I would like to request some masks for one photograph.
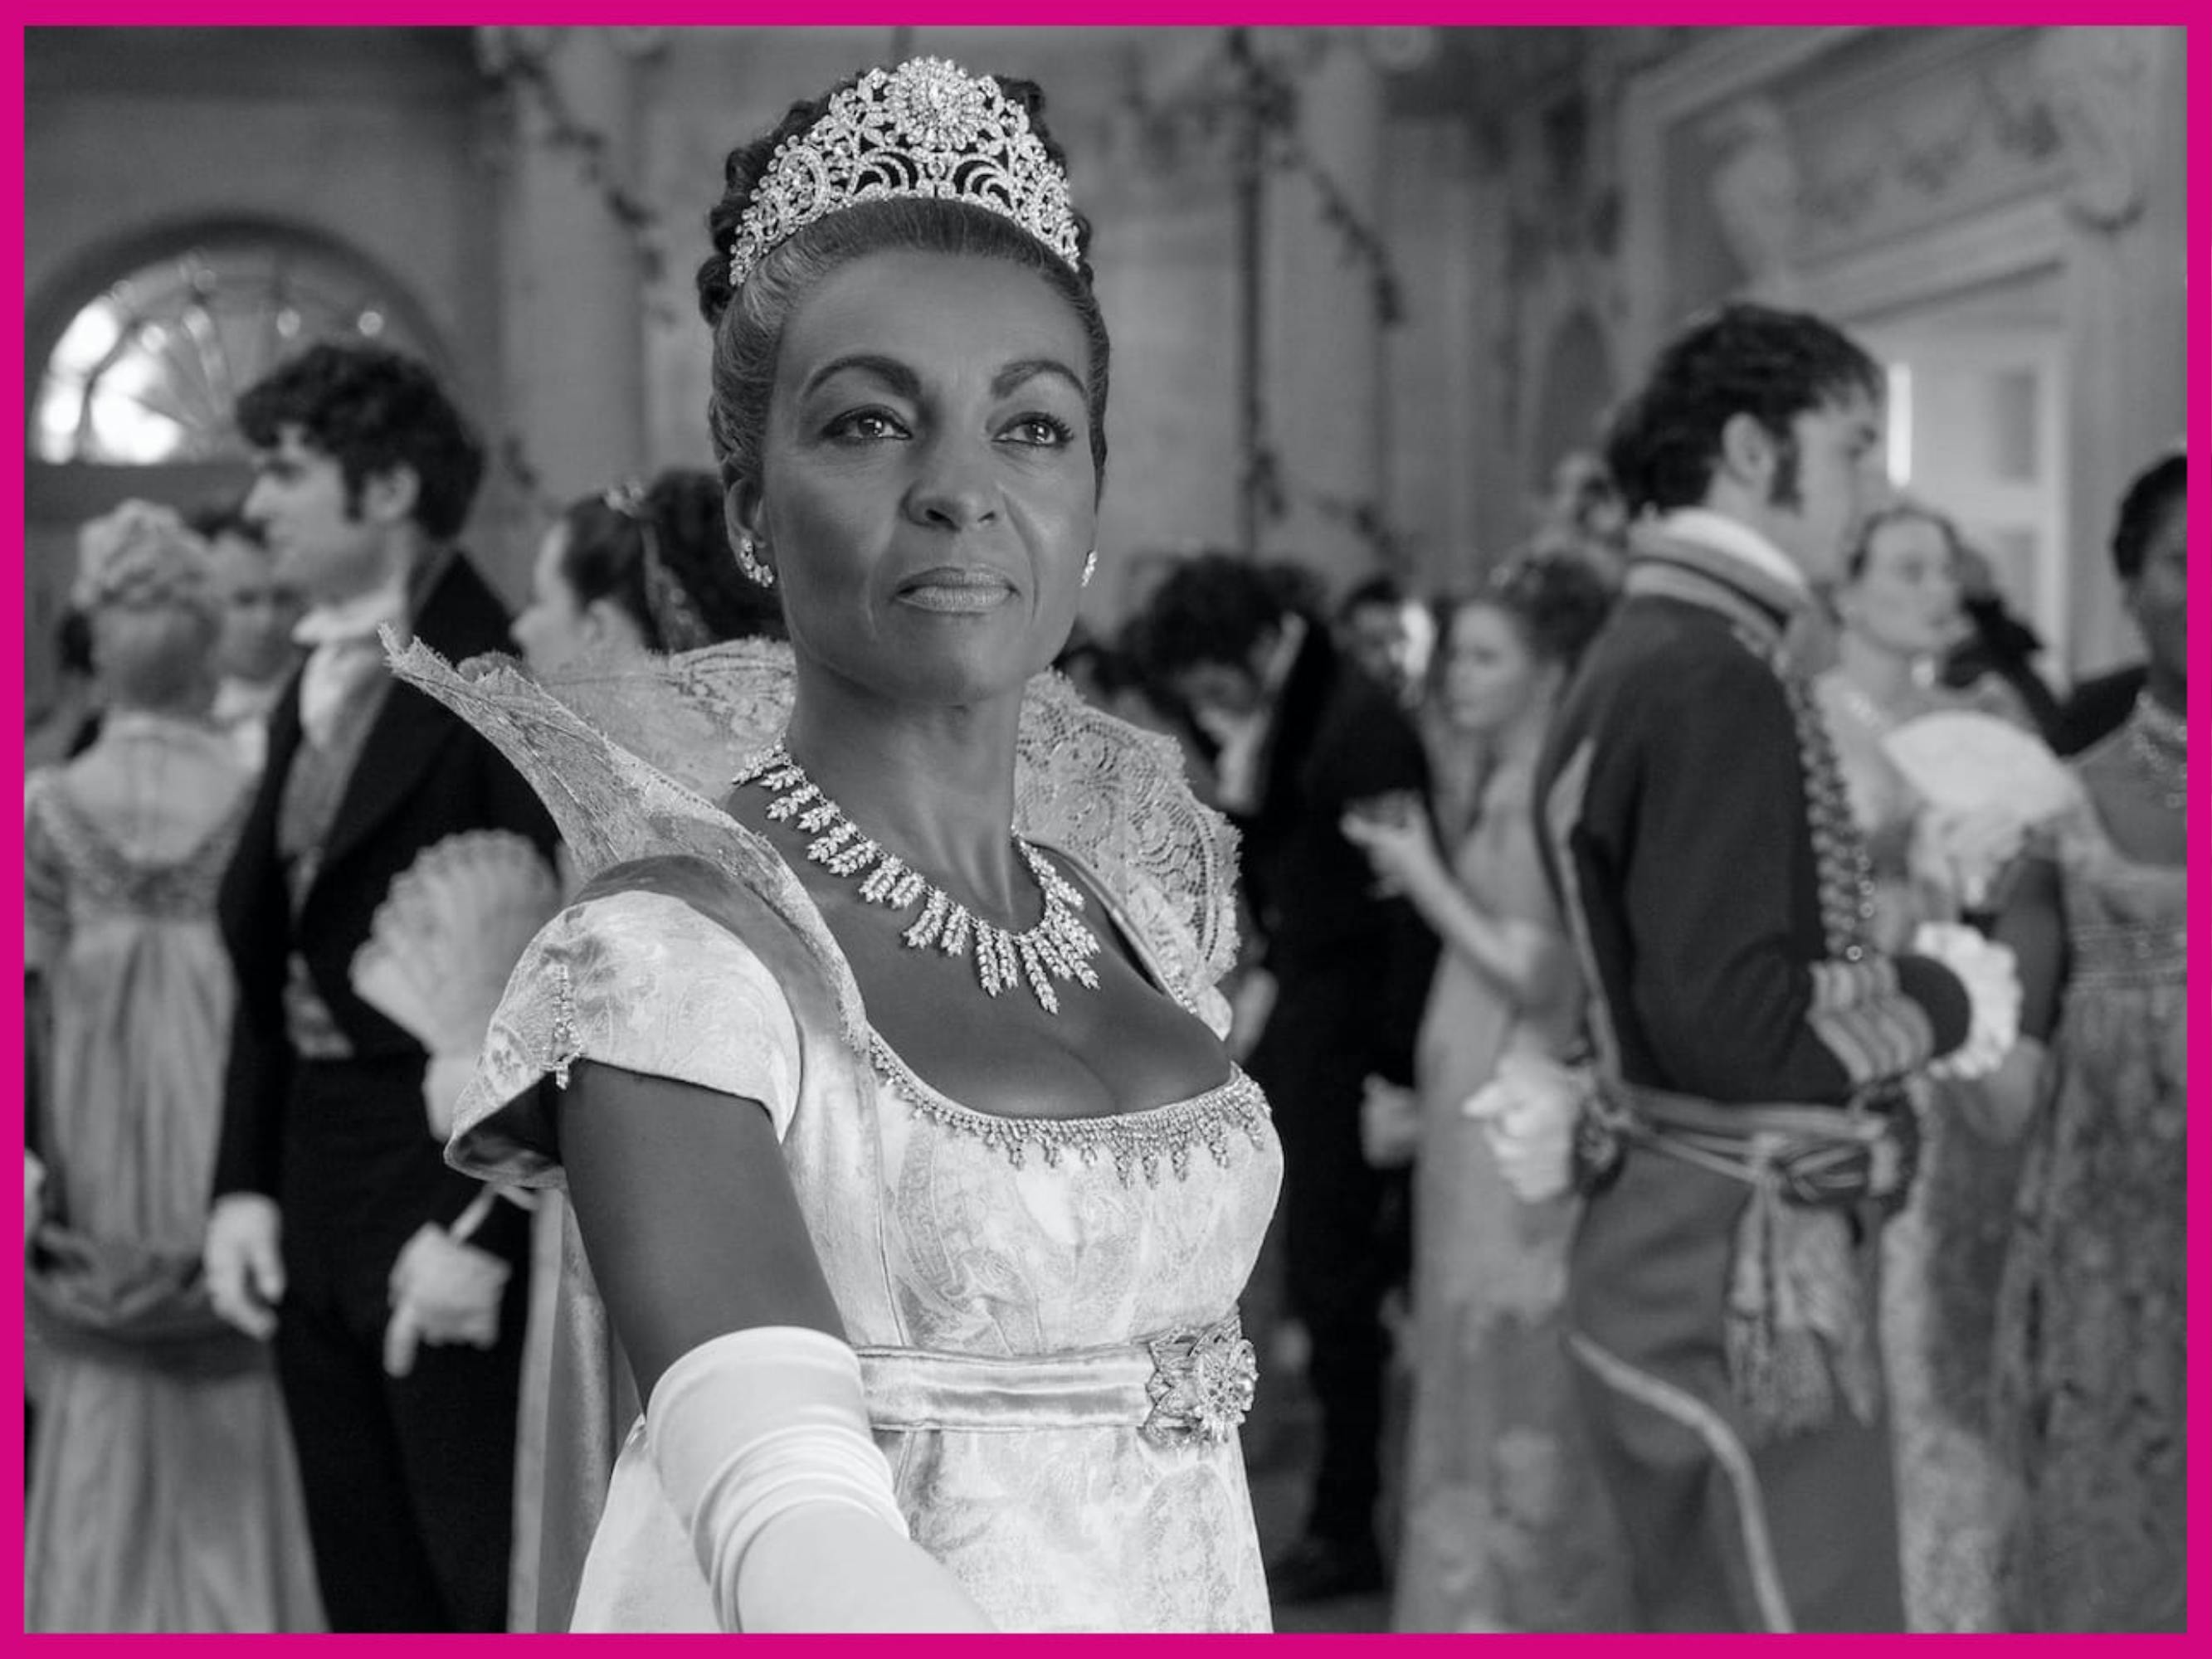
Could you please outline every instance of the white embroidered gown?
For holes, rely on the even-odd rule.
[[[945,1563],[1002,1630],[1235,1631],[1267,1628],[1267,1595],[1236,1435],[1161,1440],[1145,1428],[1158,1389],[1180,1382],[1167,1404],[1233,1397],[1239,1365],[1231,1316],[1273,1209],[1281,1164],[1263,1097],[1243,1073],[1194,1100],[1108,1119],[1060,1122],[972,1112],[927,1085],[870,1031],[851,974],[803,890],[767,844],[707,803],[743,757],[781,732],[789,658],[754,643],[690,653],[644,681],[566,682],[546,694],[507,668],[458,676],[418,647],[398,666],[500,743],[550,801],[586,873],[605,872],[538,937],[518,967],[457,1120],[453,1161],[485,1176],[558,1184],[535,1085],[562,1060],[585,1058],[758,1099],[769,1109],[817,1251],[863,1366],[873,1428],[915,1540]],[[1188,797],[1173,754],[1042,678],[1025,705],[1018,815],[1023,833],[1088,877],[1160,986],[1221,1030],[1226,1012],[1212,985],[1232,951],[1230,832]],[[713,1629],[708,1586],[634,1427],[622,1445],[576,1598],[574,1628]],[[1170,1363],[1203,1331],[1190,1364],[1157,1366],[1149,1344],[1168,1339]]]

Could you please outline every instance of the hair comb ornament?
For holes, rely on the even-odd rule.
[[[605,506],[634,521],[643,523],[647,521],[645,487],[641,480],[632,477],[611,485],[602,491],[600,499]]]
[[[1068,204],[1066,178],[1031,128],[1026,111],[1006,97],[995,79],[969,76],[948,60],[920,57],[890,70],[874,69],[831,99],[823,114],[803,133],[786,139],[777,149],[733,234],[730,268],[732,284],[741,287],[769,252],[809,223],[863,202],[902,198],[963,201],[1012,220],[1074,268],[1079,258],[1076,222]]]
[[[632,477],[610,486],[600,494],[602,503],[638,526],[641,541],[641,558],[647,607],[665,651],[675,653],[696,649],[714,642],[714,637],[681,585],[662,560],[645,484]]]
[[[213,605],[205,545],[170,507],[133,498],[82,526],[78,534],[78,567],[69,602],[84,612],[108,606],[157,608],[175,605],[209,610]]]

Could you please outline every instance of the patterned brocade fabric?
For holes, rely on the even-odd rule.
[[[674,660],[650,687],[554,688],[561,702],[505,669],[465,678],[412,653],[399,672],[452,703],[509,753],[554,809],[593,884],[534,941],[512,979],[476,1078],[460,1100],[449,1158],[477,1175],[556,1185],[560,1176],[537,1102],[540,1082],[583,1058],[697,1084],[766,1105],[822,1265],[855,1348],[1013,1362],[1005,1389],[963,1402],[957,1421],[876,1428],[915,1540],[947,1565],[1002,1630],[1264,1631],[1269,1613],[1237,1440],[1159,1443],[1127,1421],[1073,1423],[1021,1378],[1221,1320],[1235,1309],[1274,1205],[1281,1158],[1263,1100],[1242,1075],[1195,1099],[1089,1124],[987,1115],[938,1095],[876,1036],[829,932],[775,854],[708,802],[744,755],[781,733],[776,664],[757,648],[718,647]],[[1221,1028],[1212,981],[1234,951],[1230,834],[1187,794],[1172,757],[1046,681],[1024,714],[1020,815],[1024,833],[1081,866],[1170,994]],[[620,1446],[578,1595],[574,1628],[707,1631],[715,1625],[706,1583],[635,1427]],[[609,735],[655,732],[651,761]]]
[[[2005,1629],[2059,1632],[2181,1630],[2187,1625],[2188,1302],[2186,869],[2130,862],[2085,812],[2059,836],[2059,864],[2072,962],[2052,1054],[2052,1083],[2027,1141],[1997,1312],[1992,1410],[1996,1438],[2021,1493],[2001,1563]]]
[[[797,1030],[782,993],[759,959],[734,937],[676,896],[631,890],[569,906],[539,932],[516,966],[481,1051],[477,1073],[457,1104],[455,1133],[474,1172],[514,1185],[557,1186],[561,1174],[534,1100],[537,1082],[580,1058],[677,1080],[760,1103],[781,1139],[796,1102]],[[512,1101],[511,1127],[500,1121]]]

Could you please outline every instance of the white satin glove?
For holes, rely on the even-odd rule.
[[[820,1332],[789,1326],[728,1332],[680,1355],[654,1386],[644,1415],[647,1445],[664,1490],[693,1544],[724,1630],[745,1632],[989,1631],[994,1626],[978,1605],[943,1564],[912,1541],[896,1501],[888,1462],[870,1435],[857,1354],[845,1342]]]
[[[475,1073],[477,1054],[473,1051],[465,1054],[433,1054],[426,1067],[422,1089],[427,1121],[433,1138],[442,1146],[451,1137],[454,1112],[459,1096]]]
[[[281,1216],[276,1200],[258,1193],[232,1193],[217,1199],[210,1212],[203,1248],[203,1270],[213,1310],[228,1324],[258,1340],[266,1340],[276,1332],[277,1306],[285,1293],[285,1278],[281,1250]]]
[[[419,1345],[465,1344],[487,1350],[498,1341],[500,1304],[513,1268],[503,1259],[453,1238],[439,1224],[425,1222],[402,1249],[389,1275],[388,1291],[392,1311],[386,1335],[384,1363],[387,1374],[398,1378],[410,1373]]]
[[[2022,994],[2015,957],[2010,949],[1961,924],[1929,921],[1915,931],[1912,952],[1939,961],[1960,979],[1970,998],[1971,1014],[1968,1036],[1959,1047],[1930,1063],[1929,1074],[1943,1079],[1970,1080],[1985,1076],[1997,1067],[2017,1039]]]
[[[1588,1073],[1537,1052],[1515,1049],[1502,1056],[1492,1080],[1462,1103],[1462,1115],[1483,1123],[1487,1141],[1510,1190],[1524,1203],[1539,1204],[1564,1195],[1572,1187],[1574,1134],[1591,1088]]]
[[[1417,1096],[1412,1089],[1389,1083],[1376,1075],[1365,1078],[1360,1112],[1360,1135],[1363,1159],[1371,1169],[1386,1170],[1405,1167],[1414,1161],[1421,1133]]]
[[[26,1253],[43,1218],[42,1195],[46,1176],[45,1167],[40,1159],[27,1149],[25,1155],[24,1234]]]

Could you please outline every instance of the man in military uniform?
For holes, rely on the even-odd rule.
[[[1899,1080],[1966,1042],[2002,1044],[2003,954],[1957,929],[1942,939],[1954,968],[1926,955],[1882,956],[1865,939],[1872,907],[1867,863],[1808,686],[1790,664],[1784,641],[1818,579],[1839,566],[1853,524],[1887,496],[1878,368],[1853,342],[1812,316],[1737,305],[1691,327],[1664,349],[1645,387],[1615,417],[1607,459],[1636,521],[1621,606],[1566,695],[1539,769],[1537,801],[1548,865],[1589,977],[1601,1089],[1585,1216],[1570,1260],[1569,1335],[1601,1465],[1625,1522],[1640,1622],[1653,1629],[1896,1629],[1903,1621],[1890,1443],[1881,1398],[1874,1276],[1879,1220],[1911,1178],[1911,1119]]]

